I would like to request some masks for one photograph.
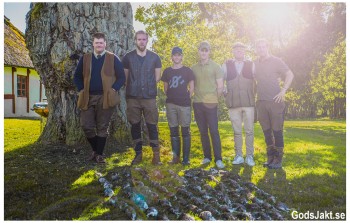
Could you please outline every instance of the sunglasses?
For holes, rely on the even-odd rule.
[[[204,48],[199,51],[203,52],[208,52],[209,50],[205,48]]]

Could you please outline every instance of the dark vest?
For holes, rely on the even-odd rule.
[[[229,60],[226,64],[227,72],[226,84],[227,88],[227,94],[225,98],[225,101],[228,108],[247,107],[254,107],[255,105],[254,86],[254,82],[252,69],[253,63],[250,61],[245,61],[242,69],[241,74],[237,73],[234,62]]]
[[[127,79],[126,96],[128,98],[138,98],[151,99],[156,98],[157,94],[157,84],[155,76],[156,63],[158,59],[158,55],[151,51],[147,50],[145,58],[142,65],[138,58],[136,50],[133,50],[126,55],[124,55],[128,57],[129,65],[129,74]]]

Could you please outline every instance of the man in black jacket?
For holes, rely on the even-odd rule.
[[[129,52],[124,56],[123,61],[124,69],[126,76],[126,90],[127,112],[128,121],[131,123],[131,134],[135,145],[134,149],[136,154],[132,162],[132,165],[139,164],[142,160],[142,147],[141,124],[142,114],[146,123],[149,134],[150,145],[153,151],[153,157],[152,162],[155,166],[161,164],[160,160],[158,134],[158,129],[157,125],[158,121],[158,110],[156,102],[157,90],[157,83],[161,77],[161,61],[158,55],[151,51],[146,49],[148,41],[148,34],[144,31],[141,30],[136,32],[134,38],[136,46],[136,49]]]

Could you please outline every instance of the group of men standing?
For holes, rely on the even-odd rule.
[[[84,55],[80,60],[74,75],[74,81],[79,92],[78,106],[81,110],[81,125],[93,151],[89,159],[104,164],[103,152],[108,132],[108,125],[114,108],[120,99],[118,91],[125,83],[126,87],[127,117],[131,125],[131,135],[134,142],[135,156],[131,165],[142,163],[142,146],[141,121],[143,115],[149,134],[149,142],[153,152],[152,164],[161,165],[158,135],[158,110],[156,102],[157,90],[157,81],[164,81],[164,91],[167,97],[166,102],[166,113],[169,126],[173,157],[170,164],[180,163],[181,145],[183,154],[182,165],[190,165],[191,136],[190,132],[191,116],[191,101],[193,101],[194,116],[199,129],[204,156],[202,164],[207,164],[211,162],[213,149],[215,165],[219,168],[224,168],[221,152],[221,142],[218,127],[218,108],[219,98],[224,95],[234,133],[235,155],[232,164],[240,164],[246,162],[249,166],[254,166],[254,118],[255,106],[258,112],[258,118],[264,133],[267,150],[267,161],[264,165],[270,168],[281,168],[284,144],[283,135],[284,109],[284,96],[292,81],[293,74],[285,63],[280,59],[269,54],[267,41],[262,39],[256,42],[257,60],[253,62],[245,59],[245,45],[238,42],[233,45],[233,52],[234,58],[228,60],[221,66],[210,59],[211,46],[207,41],[201,42],[198,48],[199,62],[190,68],[183,65],[183,50],[179,47],[174,47],[171,52],[173,65],[165,69],[161,76],[161,60],[157,54],[147,49],[148,35],[145,31],[137,31],[134,40],[137,48],[127,53],[121,62],[113,53],[106,51],[106,39],[103,33],[96,33],[93,40],[94,52]],[[246,157],[244,161],[242,150],[242,124],[244,124],[246,139]],[[284,86],[280,87],[280,78],[284,78]],[[255,104],[255,94],[258,98]]]

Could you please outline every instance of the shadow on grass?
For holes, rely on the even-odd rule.
[[[91,202],[98,202],[102,198],[103,189],[99,183],[95,180],[81,188],[76,190],[72,190],[72,184],[84,174],[90,170],[99,171],[103,171],[105,167],[86,160],[90,152],[90,147],[83,145],[72,147],[65,145],[44,145],[35,143],[12,151],[4,153],[4,219],[7,220],[71,220],[74,218],[78,218],[83,211],[88,208]],[[106,154],[108,157],[112,151],[111,147],[107,147]]]
[[[345,179],[345,173],[334,176],[330,176],[326,174],[307,174],[301,177],[294,178],[293,180],[287,180],[286,177],[289,174],[283,169],[273,170],[267,169],[264,176],[257,184],[259,188],[273,195],[280,200],[284,202],[291,208],[304,213],[308,211],[316,213],[318,211],[328,211],[346,213],[346,202]]]

